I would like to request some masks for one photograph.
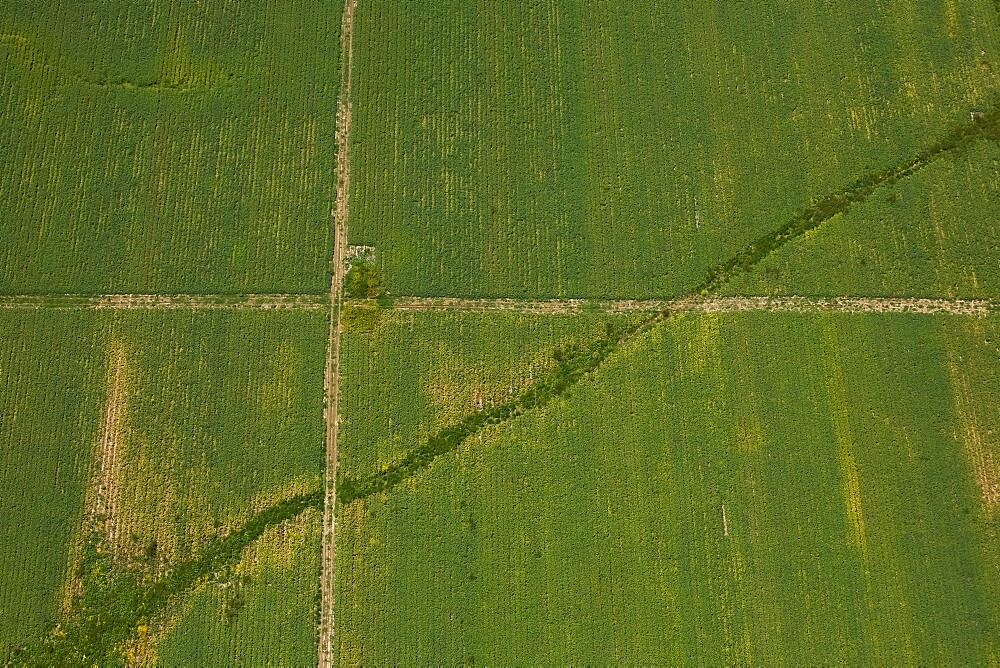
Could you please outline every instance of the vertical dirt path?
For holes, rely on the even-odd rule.
[[[339,416],[339,369],[342,290],[345,254],[347,249],[348,200],[350,183],[349,162],[349,134],[351,118],[351,82],[353,43],[353,20],[356,0],[345,0],[342,19],[341,42],[341,81],[339,97],[336,136],[338,148],[336,200],[333,215],[333,241],[328,344],[324,377],[325,461],[325,490],[324,497],[320,592],[321,596],[317,663],[320,668],[331,668],[334,663],[333,646],[334,624],[337,439]]]

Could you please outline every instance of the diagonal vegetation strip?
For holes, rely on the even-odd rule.
[[[53,631],[41,646],[30,647],[14,658],[19,665],[95,665],[110,656],[117,646],[135,633],[138,626],[154,618],[162,608],[211,575],[240,560],[243,549],[271,528],[296,517],[308,509],[321,510],[324,498],[321,490],[312,493],[291,497],[265,509],[248,520],[243,526],[211,544],[197,557],[176,565],[148,585],[139,585],[131,573],[117,573],[105,562],[111,557],[97,553],[94,541],[85,560],[86,572],[92,577],[96,574],[98,580],[85,587],[81,603],[73,618]]]
[[[945,137],[910,160],[864,177],[847,187],[814,202],[787,223],[757,239],[740,250],[735,255],[712,268],[706,277],[693,291],[699,295],[708,295],[714,293],[737,274],[749,271],[766,257],[792,240],[818,227],[835,216],[844,213],[854,205],[863,202],[880,187],[892,184],[915,174],[931,164],[953,153],[961,151],[980,140],[1000,140],[1000,101],[996,101],[989,111],[969,122],[956,127]]]
[[[564,394],[574,385],[594,372],[614,350],[677,312],[666,309],[638,324],[617,332],[609,331],[608,336],[571,351],[555,369],[514,400],[472,413],[458,423],[445,428],[405,455],[402,459],[371,476],[361,479],[342,477],[338,483],[338,502],[347,504],[379,492],[387,492],[402,481],[430,465],[437,457],[457,449],[463,441],[487,427],[515,418]],[[921,152],[917,157],[865,177],[848,186],[813,203],[784,225],[748,244],[729,259],[713,267],[692,292],[679,298],[679,302],[696,302],[714,293],[738,273],[750,270],[772,252],[866,199],[879,188],[914,175],[925,167],[950,154],[961,151],[978,141],[1000,139],[1000,103],[995,103],[988,112],[970,122],[957,126],[940,141]]]
[[[371,477],[359,480],[343,477],[338,484],[338,499],[343,505],[376,493],[389,490],[403,480],[424,468],[441,455],[455,450],[465,439],[487,427],[513,419],[533,409],[539,408],[565,393],[574,385],[598,368],[608,355],[626,341],[649,329],[666,317],[667,313],[658,313],[652,317],[621,329],[609,328],[606,336],[598,339],[585,346],[578,346],[567,351],[556,368],[517,397],[505,403],[485,408],[469,415],[460,422],[438,432],[425,443],[406,454],[402,460]]]
[[[608,328],[604,337],[567,351],[555,369],[511,401],[472,413],[456,424],[443,429],[394,464],[372,476],[363,479],[339,478],[334,490],[329,489],[287,499],[258,513],[239,529],[209,546],[196,558],[179,564],[149,585],[140,585],[108,570],[108,584],[86,591],[77,615],[50,634],[44,645],[28,648],[15,660],[28,665],[58,665],[91,664],[108,656],[117,645],[132,635],[138,624],[157,615],[161,609],[212,574],[239,561],[242,549],[262,535],[267,529],[291,519],[310,508],[330,512],[330,493],[336,494],[336,504],[348,504],[379,492],[388,492],[400,482],[429,466],[436,458],[454,450],[470,436],[552,402],[598,369],[614,350],[685,309],[665,308],[636,323]],[[703,300],[740,272],[750,270],[767,255],[866,198],[882,186],[907,177],[948,154],[960,151],[980,140],[1000,140],[1000,105],[995,105],[983,117],[954,129],[941,141],[909,161],[870,176],[816,202],[780,228],[741,249],[734,257],[714,267],[696,289],[672,303],[710,303]],[[339,295],[331,305],[332,318],[340,311]],[[983,301],[972,305],[976,315],[982,313]],[[320,646],[320,661],[327,649]],[[895,312],[914,312],[902,307]],[[987,311],[996,307],[990,302]]]

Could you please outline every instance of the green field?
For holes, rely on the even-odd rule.
[[[784,224],[810,202],[911,159],[997,103],[1000,15],[991,1],[829,3],[816,0],[781,8],[773,3],[594,3],[501,1],[489,3],[440,2],[393,12],[378,4],[360,3],[355,24],[350,235],[353,243],[375,246],[388,291],[395,294],[630,298],[671,297],[696,287],[710,269],[748,242]]]
[[[0,656],[9,666],[838,665],[1000,665],[1000,0],[580,2],[576,0],[436,2],[173,0],[44,0],[0,6]]]
[[[339,5],[305,0],[276,4],[106,0],[84,4],[60,0],[46,3],[7,3],[0,10],[0,159],[5,178],[0,180],[0,293],[77,292],[322,292],[328,285],[330,206],[334,185],[336,95],[339,81]]]
[[[136,313],[96,314],[3,314],[3,409],[18,419],[0,430],[5,488],[20,492],[5,498],[1,579],[7,613],[0,631],[4,656],[44,663],[70,661],[74,653],[105,645],[119,656],[155,658],[161,640],[170,656],[188,656],[194,645],[199,664],[229,665],[242,657],[302,664],[316,656],[311,624],[290,624],[287,610],[300,610],[295,620],[315,614],[319,543],[317,514],[300,517],[289,528],[273,527],[242,553],[240,548],[188,583],[183,570],[243,527],[253,516],[289,499],[318,492],[322,474],[322,364],[326,333],[324,313]],[[130,610],[162,581],[171,597],[133,621]],[[281,629],[294,626],[300,638],[241,633],[245,627]],[[61,355],[51,360],[38,347],[44,330],[58,342]],[[88,635],[93,616],[110,620],[98,640]],[[222,640],[228,634],[238,638],[244,652],[235,652]],[[47,633],[54,639],[51,658],[38,644]],[[20,588],[25,569],[38,574]],[[226,602],[223,610],[212,604],[213,597]]]
[[[0,656],[7,660],[12,647],[40,636],[56,618],[68,569],[68,555],[75,528],[79,525],[92,445],[97,439],[104,388],[104,361],[99,340],[83,335],[93,331],[99,319],[91,314],[40,313],[29,317],[0,312],[0,441],[0,537]],[[52,340],[65,344],[52,349]],[[38,337],[39,331],[47,332],[47,338]]]
[[[183,604],[183,612],[167,624],[161,639],[154,639],[153,647],[157,660],[164,665],[219,666],[246,665],[308,665],[316,656],[316,634],[312,621],[316,615],[317,575],[319,571],[320,513],[312,509],[281,526],[270,529],[247,547],[229,580],[202,587]]]
[[[1000,348],[1000,320],[913,317],[758,315],[681,316],[627,342],[592,376],[546,408],[483,432],[401,486],[342,506],[338,531],[339,660],[343,663],[525,664],[834,663],[981,664],[997,657],[1000,614],[997,470],[982,467],[983,448],[1000,423],[992,398],[1000,389],[994,367]]]

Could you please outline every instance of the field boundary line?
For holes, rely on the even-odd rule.
[[[325,463],[320,585],[320,602],[317,649],[317,665],[321,668],[331,668],[334,664],[333,638],[334,630],[337,476],[339,412],[339,376],[342,294],[346,254],[348,247],[348,203],[350,183],[349,144],[351,118],[353,53],[353,25],[356,0],[345,0],[342,17],[341,38],[341,78],[338,103],[336,135],[337,145],[336,176],[336,198],[332,218],[333,247],[329,299],[329,326],[324,383]]]
[[[107,310],[178,309],[213,309],[308,310],[326,309],[328,305],[327,295],[303,294],[255,294],[233,295],[203,294],[108,294],[88,295],[67,293],[63,294],[15,295],[0,295],[0,309],[84,309]]]
[[[688,296],[671,299],[612,300],[425,297],[406,296],[393,298],[391,309],[402,311],[516,312],[526,314],[551,315],[596,312],[617,314],[667,312],[715,312],[874,313],[947,314],[977,316],[1000,311],[1000,303],[989,299],[967,298],[861,296],[743,296],[709,297]],[[55,295],[0,295],[0,310],[228,310],[312,310],[337,309],[343,304],[365,308],[382,308],[377,299],[344,299],[340,296],[307,294],[189,295],[120,294],[91,295],[59,294]],[[341,266],[337,291],[342,284],[344,274]],[[339,252],[342,265],[345,246],[341,245]]]
[[[666,312],[671,313],[783,312],[794,313],[878,313],[945,314],[983,316],[1000,310],[1000,304],[987,299],[958,299],[923,297],[886,297],[852,296],[816,297],[796,296],[747,296],[713,297],[689,296],[668,300],[592,300],[574,299],[552,300],[470,299],[443,297],[410,297],[396,298],[393,303],[393,310],[416,311],[514,312],[529,314],[571,314],[589,312],[613,313],[617,314]],[[356,300],[347,303],[376,306],[376,300]]]

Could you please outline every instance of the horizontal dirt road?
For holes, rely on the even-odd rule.
[[[116,294],[94,295],[55,294],[51,295],[0,295],[0,309],[205,309],[325,309],[328,305],[327,295],[293,294],[204,295],[186,295]]]
[[[839,296],[835,297],[771,296],[739,296],[735,297],[686,297],[670,300],[600,300],[564,299],[560,300],[476,299],[445,297],[400,297],[393,299],[391,309],[406,311],[458,311],[481,312],[504,311],[532,314],[570,314],[590,311],[612,313],[693,312],[750,312],[754,311],[804,313],[838,312],[845,313],[897,313],[983,316],[991,312],[1000,312],[1000,303],[988,300],[974,299]],[[0,295],[0,309],[289,309],[322,310],[330,307],[331,295],[299,294],[202,295],[164,295],[130,294],[86,295],[61,294],[57,295]],[[348,305],[376,308],[378,301],[365,299],[345,299]],[[334,269],[338,289],[343,280],[343,272]]]
[[[533,314],[568,314],[591,310],[610,313],[675,312],[747,312],[751,311],[805,313],[837,312],[846,313],[888,313],[947,314],[981,316],[1000,310],[999,304],[986,300],[927,298],[863,297],[813,297],[787,296],[779,297],[686,297],[673,300],[627,300],[613,301],[561,300],[466,299],[443,297],[405,297],[394,299],[393,309],[412,311],[510,311]]]

